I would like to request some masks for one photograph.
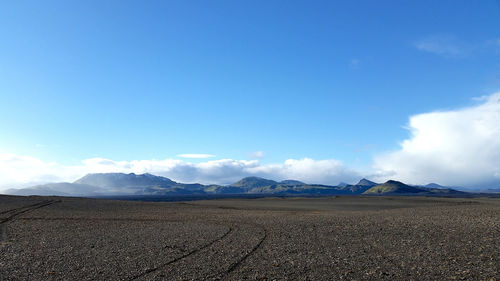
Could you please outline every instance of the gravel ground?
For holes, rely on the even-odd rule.
[[[233,199],[170,203],[131,202],[57,197],[28,197],[0,196],[0,280],[276,280],[500,280],[500,199],[486,198],[365,197],[298,198]]]

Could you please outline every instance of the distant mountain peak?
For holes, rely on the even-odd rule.
[[[364,178],[360,180],[356,185],[363,186],[374,186],[378,184],[376,183],[371,181]]]
[[[445,187],[436,183],[430,183],[426,185],[425,186],[425,187],[430,188],[443,188]]]
[[[250,188],[268,186],[278,184],[278,182],[271,180],[266,179],[259,177],[252,176],[250,177],[246,177],[237,182],[232,184],[231,186],[238,187]]]
[[[305,183],[297,180],[284,180],[280,182],[281,184],[290,185],[305,185]]]
[[[394,180],[389,180],[384,183],[386,184],[396,184],[407,185],[403,183],[402,182]]]
[[[241,180],[268,180],[266,179],[261,177],[253,176],[247,176],[249,177],[245,177]]]
[[[131,173],[127,174],[123,173],[92,173],[88,174],[73,183],[80,184],[84,184],[91,185],[104,188],[109,187],[129,187],[152,186],[157,186],[168,187],[177,184],[177,183],[167,178],[146,173],[147,174],[139,174]]]
[[[425,190],[417,187],[410,186],[398,181],[392,180],[388,180],[388,181],[382,184],[371,187],[371,188],[364,192],[365,194],[369,194],[400,193],[418,193],[425,192]]]

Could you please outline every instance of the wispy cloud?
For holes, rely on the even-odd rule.
[[[112,172],[135,173],[150,173],[167,177],[179,182],[192,183],[196,182],[207,184],[229,184],[247,176],[259,176],[277,180],[290,179],[295,179],[311,183],[337,184],[342,181],[349,183],[360,179],[359,173],[347,168],[339,161],[334,159],[320,160],[315,160],[308,158],[287,160],[281,163],[269,164],[262,164],[257,160],[243,160],[225,159],[208,161],[197,163],[174,159],[118,161],[102,158],[92,158],[84,160],[79,165],[65,165],[49,162],[45,162],[38,158],[9,154],[0,155],[0,190],[10,187],[31,185],[49,182],[73,181],[88,173],[108,173]]]
[[[495,38],[482,41],[472,42],[468,42],[462,41],[451,35],[434,35],[422,39],[415,42],[414,45],[418,50],[449,58],[463,58],[472,55],[489,54],[493,53],[498,55],[500,52],[500,38]]]
[[[201,159],[213,158],[217,156],[210,154],[179,154],[176,156],[183,158]]]
[[[449,35],[434,35],[417,41],[414,45],[418,50],[431,53],[445,57],[461,57],[467,54],[467,48],[453,36]]]

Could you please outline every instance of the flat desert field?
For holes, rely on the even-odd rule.
[[[143,202],[57,197],[30,197],[0,196],[0,280],[300,280],[500,280],[500,198],[488,198],[367,197],[291,198],[232,199],[180,202]]]

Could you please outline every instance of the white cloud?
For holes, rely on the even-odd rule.
[[[265,165],[261,165],[248,169],[251,173],[265,177],[276,179],[294,179],[310,183],[317,183],[330,184],[334,185],[340,182],[353,182],[361,179],[359,173],[344,166],[340,161],[332,159],[324,160],[315,160],[308,158],[304,158],[302,159],[289,159],[284,162],[285,163]]]
[[[73,181],[88,173],[122,172],[127,173],[150,173],[167,177],[180,182],[190,183],[197,182],[205,184],[229,184],[247,176],[259,176],[275,180],[294,179],[310,183],[337,184],[341,182],[354,182],[367,174],[373,174],[369,178],[379,182],[394,179],[413,184],[423,184],[434,182],[445,185],[472,187],[481,187],[500,186],[500,92],[475,99],[476,105],[455,110],[424,113],[410,117],[408,128],[411,134],[409,138],[403,141],[398,150],[376,156],[373,161],[372,171],[363,174],[344,165],[336,159],[316,160],[308,158],[298,159],[289,159],[281,163],[263,164],[256,160],[236,160],[232,159],[208,160],[197,163],[176,159],[118,161],[101,158],[86,159],[75,165],[64,165],[53,162],[46,162],[37,158],[12,154],[0,154],[0,191],[10,187],[18,187],[50,182]],[[263,156],[262,152],[258,151],[253,153],[254,159]]]
[[[391,178],[415,184],[422,184],[433,182],[449,185],[470,186],[491,186],[500,183],[497,175],[500,173],[500,92],[476,100],[481,103],[473,106],[456,110],[426,113],[411,117],[408,125],[411,135],[409,139],[402,141],[400,150],[375,157],[373,166],[378,176],[376,180],[383,181]]]
[[[257,160],[240,160],[226,159],[207,161],[199,163],[194,163],[175,159],[118,161],[101,158],[84,159],[79,165],[66,166],[57,163],[45,162],[37,158],[8,154],[0,155],[0,190],[4,190],[10,187],[18,187],[50,182],[73,181],[89,173],[107,173],[112,172],[135,173],[149,173],[164,176],[179,182],[190,183],[198,182],[205,184],[229,184],[247,176],[259,176],[277,180],[290,179],[295,179],[311,183],[336,184],[341,181],[354,181],[359,179],[359,175],[343,166],[341,162],[336,160],[290,159],[278,164],[262,164]]]
[[[264,157],[264,152],[262,151],[256,151],[254,152],[253,152],[249,154],[249,158],[254,159],[259,159]]]
[[[0,179],[1,183],[10,183],[15,184],[35,182],[41,182],[50,181],[57,178],[51,175],[57,172],[58,166],[56,163],[50,162],[44,162],[37,158],[26,156],[21,156],[13,154],[0,154]]]
[[[466,51],[466,48],[452,36],[446,35],[434,35],[436,36],[431,36],[423,39],[415,43],[415,47],[419,50],[439,55],[446,57],[459,57],[465,55]]]
[[[208,154],[179,154],[176,156],[183,158],[191,158],[195,159],[195,158],[199,159],[214,158],[215,156],[216,155]]]

